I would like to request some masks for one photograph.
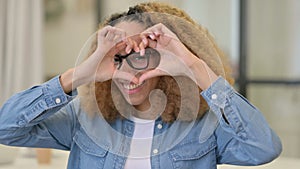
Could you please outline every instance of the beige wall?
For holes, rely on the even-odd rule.
[[[195,0],[185,0],[183,4],[182,3],[182,8],[190,14],[192,18],[205,27],[206,27],[216,40],[217,43],[222,50],[229,56],[230,56],[233,62],[237,62],[237,45],[238,35],[237,37],[238,22],[237,13],[238,15],[237,6],[237,0],[199,0],[201,1]]]
[[[134,5],[138,3],[150,1],[152,0],[103,0],[102,3],[103,5],[101,9],[102,9],[102,13],[101,13],[103,17],[106,17],[113,13],[118,12],[120,12],[128,10],[129,7]],[[186,2],[182,0],[159,0],[162,2],[166,2],[174,5],[178,7],[182,6],[183,2],[184,3]]]
[[[45,77],[53,76],[59,74],[63,72],[69,68],[74,67],[76,59],[78,55],[81,48],[90,35],[95,31],[96,25],[95,23],[96,17],[94,9],[93,0],[63,0],[64,10],[61,16],[48,21],[45,25],[45,35],[44,39],[46,60],[45,58],[45,73],[46,71]]]
[[[249,4],[249,11],[251,14],[249,17],[249,35],[248,48],[249,74],[251,78],[269,79],[300,80],[300,24],[299,20],[300,12],[300,0],[251,0]],[[278,133],[282,140],[283,144],[283,151],[282,156],[289,157],[300,158],[300,127],[299,123],[300,115],[300,86],[286,85],[251,85],[249,92],[249,97],[252,102],[261,109],[272,127]]]

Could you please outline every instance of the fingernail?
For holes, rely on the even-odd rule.
[[[130,47],[130,49],[126,49],[128,50],[126,51],[128,55],[132,50]]]
[[[147,45],[147,39],[144,38],[142,41],[143,41],[144,45]]]
[[[156,39],[154,38],[156,37],[152,34],[150,35],[149,35],[152,40]]]
[[[141,49],[140,51],[140,55],[143,56],[144,56],[145,52],[145,49]]]

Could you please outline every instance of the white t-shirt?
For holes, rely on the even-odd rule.
[[[140,168],[147,169],[151,169],[151,164],[150,159],[151,153],[152,141],[154,129],[155,120],[150,120],[140,119],[135,117],[131,117],[131,120],[135,122],[135,128],[132,139],[129,155],[126,162],[125,167],[125,169]]]

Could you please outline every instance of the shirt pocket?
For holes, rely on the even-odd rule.
[[[198,138],[194,138],[189,140],[186,140],[182,142],[177,145],[171,150],[169,152],[169,156],[175,169],[200,169],[198,168],[212,169],[216,168],[216,155],[215,150],[217,146],[216,143],[215,137],[210,137],[207,141],[203,143],[199,143],[199,139]]]
[[[78,159],[76,161],[78,168],[88,168],[99,169],[103,169],[109,149],[108,147],[104,146],[100,146],[95,143],[88,137],[84,131],[80,130],[75,135],[73,139],[78,148],[77,155],[76,155]]]

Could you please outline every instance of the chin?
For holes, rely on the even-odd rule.
[[[143,104],[146,100],[148,98],[145,98],[145,95],[141,95],[140,97],[136,96],[129,96],[123,93],[122,93],[125,99],[130,105],[137,106]]]
[[[122,80],[116,80],[114,81],[117,87],[125,99],[128,103],[134,106],[141,106],[149,104],[149,98],[148,98],[150,93],[155,87],[157,83],[159,78],[154,78],[141,82],[143,83],[138,84],[134,84],[128,81]]]

